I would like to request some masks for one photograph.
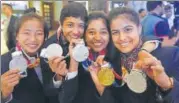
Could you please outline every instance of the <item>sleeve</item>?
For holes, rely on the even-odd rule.
[[[173,55],[172,62],[173,60],[172,64],[173,63],[171,67],[173,67],[169,69],[171,70],[166,73],[169,75],[169,76],[174,78],[174,82],[173,87],[169,92],[170,93],[166,93],[168,94],[164,97],[164,99],[168,99],[169,98],[172,102],[173,103],[178,103],[179,101],[179,47],[178,49],[177,47],[176,52],[173,53]]]
[[[161,37],[165,36],[169,36],[170,31],[168,23],[169,22],[161,21],[157,23],[155,27],[155,32],[156,36]]]
[[[5,103],[10,103],[11,100],[12,102],[13,96],[12,98],[12,94],[9,96],[5,99],[4,100],[1,96],[1,100],[3,101],[0,102]],[[1,95],[2,95],[2,94],[1,93]]]
[[[110,88],[105,88],[105,89],[101,97],[100,98],[100,103],[116,103],[114,98],[111,93]]]
[[[76,96],[79,88],[77,87],[79,87],[79,83],[78,78],[79,78],[78,76],[78,72],[70,72],[72,73],[68,73],[66,78],[65,79],[67,80],[63,81],[63,82],[61,86],[61,91],[59,93],[58,98],[60,102],[61,103],[72,103]],[[82,65],[79,65],[78,70],[81,69],[83,69]]]
[[[75,78],[77,76],[78,72],[77,71],[75,72],[71,72],[67,73],[66,79],[64,80],[69,80]],[[61,80],[55,81],[55,79],[56,73],[53,78],[53,83],[55,88],[59,88],[62,83],[62,81]]]
[[[69,79],[69,80],[63,82],[61,86],[62,89],[61,90],[59,93],[58,100],[59,98],[60,103],[72,103],[72,102],[74,99],[78,90],[78,76],[74,77],[73,79]]]
[[[53,83],[55,88],[59,88],[62,83],[62,81],[61,80],[57,80],[56,82],[55,78],[56,74],[55,74],[52,79],[53,79]]]

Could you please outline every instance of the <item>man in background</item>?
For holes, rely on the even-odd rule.
[[[163,17],[167,19],[170,29],[171,29],[173,25],[173,21],[174,17],[172,14],[173,14],[172,10],[172,6],[170,4],[166,4],[168,5],[165,5],[164,9],[164,13]]]
[[[139,14],[140,19],[142,22],[143,19],[147,14],[146,10],[142,8],[141,9],[140,8],[138,12]]]
[[[13,9],[11,5],[6,3],[3,3],[2,6],[2,12],[7,18],[8,22],[7,26],[8,25],[7,29],[7,33],[6,34],[8,35],[5,35],[7,39],[6,43],[9,50],[13,48],[13,46],[14,48],[16,44],[15,35],[15,25],[18,18],[17,17],[13,15]]]
[[[169,38],[171,32],[169,26],[167,19],[162,17],[162,16],[164,12],[164,5],[162,1],[148,1],[147,4],[147,9],[149,13],[148,14],[142,21],[142,35],[149,36],[155,36],[159,37],[163,39],[162,46],[172,46],[175,44],[171,43],[173,40]]]

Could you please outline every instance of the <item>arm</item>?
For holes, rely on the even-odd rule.
[[[174,103],[178,103],[179,99],[178,96],[179,98],[179,49],[175,49],[177,50],[171,54],[173,54],[172,57],[172,63],[168,69],[166,67],[166,70],[165,70],[167,74],[168,75],[173,78],[173,88],[169,90],[168,94],[164,97],[167,99],[167,98],[171,98],[173,102]]]
[[[111,92],[110,88],[105,88],[104,92],[103,93],[100,98],[100,103],[117,103],[111,93]]]

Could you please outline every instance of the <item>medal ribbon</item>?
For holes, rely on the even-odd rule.
[[[25,54],[24,57],[26,59],[28,66],[28,68],[33,68],[39,65],[40,61],[40,58],[37,58],[34,63],[31,63],[31,62]],[[17,43],[16,46],[16,50],[19,51],[23,51],[20,45]]]

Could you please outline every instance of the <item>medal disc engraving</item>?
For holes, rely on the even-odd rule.
[[[115,78],[113,72],[113,70],[107,67],[102,67],[100,71],[98,73],[98,78],[101,84],[107,86],[113,85],[111,84],[113,83]]]
[[[87,47],[83,45],[78,45],[74,47],[72,54],[73,57],[76,61],[81,62],[87,59],[89,55],[89,52]]]
[[[127,84],[130,90],[131,90],[136,93],[142,93],[146,90],[147,86],[147,84],[146,75],[141,71],[136,69],[132,69],[130,73],[130,74],[127,75],[125,81]]]
[[[56,56],[62,56],[63,52],[62,47],[58,44],[54,43],[54,44],[49,45],[46,50],[47,58],[48,58]]]

